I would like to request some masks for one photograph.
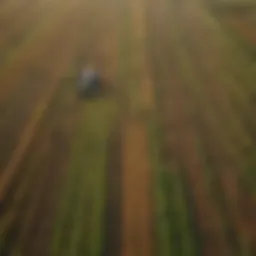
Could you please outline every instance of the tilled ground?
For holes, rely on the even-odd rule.
[[[142,256],[197,255],[252,255],[255,251],[256,232],[255,225],[255,195],[244,180],[248,150],[254,154],[255,135],[252,104],[247,100],[254,88],[249,79],[244,89],[242,82],[247,73],[240,72],[240,80],[235,79],[238,74],[232,73],[233,63],[223,56],[223,41],[217,36],[223,32],[221,27],[199,2],[162,0],[157,2],[152,0],[70,1],[48,1],[43,4],[40,0],[36,0],[29,8],[20,1],[4,1],[0,4],[4,9],[0,26],[6,31],[1,35],[0,54],[6,57],[0,64],[0,109],[1,113],[0,132],[0,219],[1,255],[61,256],[76,255]],[[84,64],[89,62],[96,66],[104,76],[108,93],[101,98],[86,102],[77,99],[74,88],[77,70]],[[155,138],[161,149],[157,155],[166,169],[155,166],[150,153],[156,150],[150,143],[149,124],[153,119],[161,129],[161,134]],[[232,23],[252,42],[252,32],[247,22]],[[14,17],[18,17],[11,26],[9,22]],[[17,46],[9,44],[16,38]],[[160,184],[154,177],[162,176]],[[156,193],[163,193],[160,200]],[[166,246],[160,250],[159,244]]]

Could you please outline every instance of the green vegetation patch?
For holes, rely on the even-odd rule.
[[[193,255],[197,255],[197,247],[191,224],[191,220],[189,215],[188,202],[185,193],[184,186],[180,172],[177,167],[171,160],[167,162],[162,159],[161,150],[162,152],[161,146],[163,142],[162,134],[157,124],[156,120],[151,119],[151,120],[148,124],[148,132],[151,145],[151,157],[155,180],[155,206],[156,230],[157,238],[156,255],[162,256],[177,255],[182,255],[186,256]]]
[[[252,194],[256,195],[256,188],[255,184],[256,178],[256,151],[254,147],[253,150],[249,153],[247,154],[246,159],[247,160],[245,166],[244,178],[247,186],[247,190],[248,188]]]
[[[114,102],[110,99],[98,99],[90,102],[85,102],[83,108],[83,113],[80,128],[76,135],[68,170],[66,183],[64,188],[55,230],[52,251],[52,255],[56,256],[73,255],[100,255],[102,246],[103,236],[103,216],[105,200],[105,172],[108,140],[111,131],[116,108]]]

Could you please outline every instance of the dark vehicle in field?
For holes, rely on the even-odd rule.
[[[78,79],[77,86],[78,95],[81,97],[89,97],[96,96],[100,94],[103,88],[102,87],[102,83],[100,75],[97,71],[92,68],[93,67],[87,66],[89,67],[85,67],[81,72]]]

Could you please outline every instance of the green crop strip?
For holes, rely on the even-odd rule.
[[[110,135],[112,131],[117,112],[116,100],[110,96],[104,96],[99,98],[89,99],[79,103],[79,115],[80,119],[79,124],[72,147],[66,179],[61,197],[58,214],[56,220],[51,250],[51,255],[55,256],[76,255],[84,255],[97,256],[102,254],[104,243],[105,188],[107,156],[107,151]],[[70,76],[71,77],[76,76],[77,70],[84,60],[85,49],[88,44],[88,34],[83,34],[79,48],[81,48],[81,53],[78,57]],[[95,36],[89,29],[91,37],[95,40]],[[89,30],[88,23],[84,23],[85,28]]]
[[[188,204],[185,195],[184,186],[180,172],[171,160],[168,163],[163,160],[161,155],[163,139],[163,134],[160,130],[157,120],[152,118],[148,124],[148,135],[150,140],[151,158],[154,175],[155,185],[155,204],[156,209],[155,213],[156,223],[157,245],[156,255],[162,256],[177,255],[186,256],[193,255],[197,255],[197,249],[191,226],[191,222],[189,214]]]
[[[201,108],[204,104],[200,105],[200,93],[197,88],[202,86],[202,82],[199,78],[198,74],[193,72],[195,71],[192,64],[186,49],[181,46],[176,41],[177,50],[179,54],[180,58],[180,64],[184,71],[187,75],[186,89],[190,91],[194,99],[197,108]],[[211,185],[212,198],[214,193],[216,193],[216,189],[219,189],[217,194],[214,195],[217,204],[222,215],[223,221],[223,228],[222,226],[224,232],[232,232],[230,229],[230,222],[225,212],[225,199],[222,198],[224,194],[220,194],[221,188],[220,190],[220,185],[217,177],[206,167],[206,174],[208,183]],[[248,242],[242,235],[238,234],[229,234],[229,239],[233,239],[233,242],[237,243],[238,250],[235,252],[239,255],[250,255],[250,248]],[[178,35],[178,30],[176,30],[176,34]],[[222,33],[221,29],[219,33]],[[214,188],[214,186],[218,186]]]
[[[148,51],[152,64],[155,87],[154,87],[156,102],[156,111],[152,113],[147,124],[148,135],[150,143],[151,163],[153,170],[154,190],[155,212],[155,217],[156,249],[155,255],[164,256],[177,255],[200,255],[200,247],[199,242],[196,236],[193,224],[193,209],[191,209],[185,189],[185,185],[183,181],[182,172],[172,159],[163,158],[164,132],[160,124],[163,118],[168,118],[168,114],[164,112],[165,106],[164,101],[169,100],[168,95],[168,88],[171,77],[168,73],[168,64],[164,62],[165,58],[161,58],[161,52],[157,44],[157,40],[152,29],[154,22],[151,23],[152,15],[149,7],[147,15],[148,15],[147,35],[148,39]]]
[[[66,185],[62,196],[62,200],[55,230],[52,252],[53,256],[62,255],[100,255],[102,244],[103,218],[105,195],[104,197],[105,186],[104,182],[105,178],[106,152],[109,135],[112,128],[113,119],[115,115],[115,103],[110,99],[99,99],[91,102],[84,103],[82,117],[84,117],[80,125],[73,148],[69,166]]]
[[[245,94],[244,100],[249,107],[249,111],[253,113],[254,109],[250,106],[255,103],[251,102],[251,97],[253,93],[255,93],[256,66],[256,62],[252,58],[255,54],[255,47],[248,45],[242,37],[236,31],[232,29],[219,18],[220,22],[220,25],[224,31],[228,34],[226,35],[229,47],[228,50],[230,60],[234,60],[233,67],[236,68],[236,75],[240,80],[240,89],[238,93],[240,93],[240,98],[243,97],[243,92],[246,91],[246,96]],[[254,146],[250,146],[249,150],[246,151],[244,158],[244,169],[243,178],[247,185],[251,193],[256,194],[256,189],[253,181],[255,180],[256,176],[255,168],[256,166],[256,161],[255,159],[256,151]],[[256,124],[253,116],[249,116],[247,112],[240,113],[248,124],[250,130],[254,130]],[[234,63],[238,63],[236,67]],[[217,14],[215,14],[215,15],[217,19]]]

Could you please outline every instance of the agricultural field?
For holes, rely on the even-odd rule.
[[[240,0],[239,5],[220,1],[168,0],[0,0],[0,256],[214,256],[256,256],[256,28],[256,8],[251,0],[249,7]],[[107,81],[105,94],[93,99],[79,99],[76,90],[77,78],[82,65],[91,63]]]
[[[209,5],[214,14],[216,15],[218,20],[226,27],[226,29],[233,33],[233,36],[237,37],[244,46],[255,52],[252,54],[255,58],[256,34],[256,2],[250,1],[241,1],[236,4],[232,4],[220,5],[222,4]]]

